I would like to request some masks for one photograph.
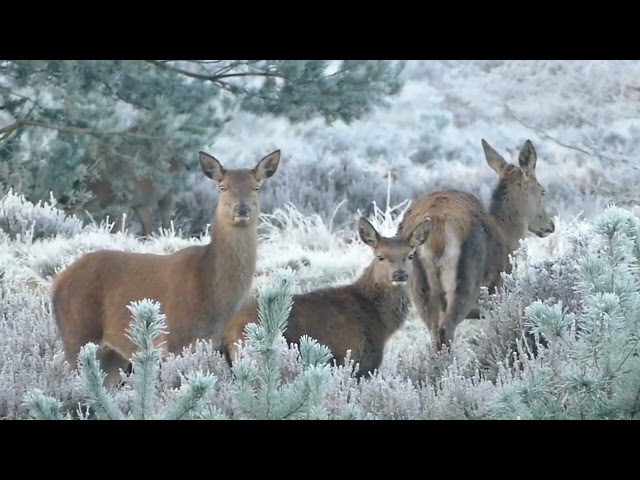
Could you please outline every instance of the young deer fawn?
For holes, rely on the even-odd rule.
[[[382,237],[365,217],[360,217],[358,227],[359,235],[362,241],[373,249],[375,258],[353,284],[323,289],[293,296],[293,304],[284,335],[288,342],[298,343],[301,337],[306,334],[328,347],[337,363],[342,366],[347,350],[351,350],[351,359],[359,365],[357,377],[373,372],[382,363],[384,346],[389,338],[405,321],[411,302],[408,282],[412,274],[412,260],[415,249],[425,241],[426,227],[418,225],[403,236]],[[230,366],[235,358],[237,348],[236,342],[244,338],[245,325],[258,322],[257,301],[253,300],[234,315],[225,328],[223,338],[223,352]]]
[[[401,234],[412,231],[416,224],[425,222],[429,225],[427,239],[414,258],[414,273],[412,285],[412,298],[420,315],[430,332],[434,348],[439,352],[444,345],[450,348],[457,326],[467,317],[478,300],[481,286],[487,286],[492,294],[501,283],[501,272],[511,272],[510,256],[519,246],[519,242],[530,232],[544,238],[556,229],[545,208],[543,200],[545,191],[535,176],[537,154],[532,144],[528,139],[519,153],[519,167],[510,164],[483,139],[482,144],[488,165],[498,174],[499,180],[492,193],[489,212],[475,195],[455,190],[445,190],[423,195],[414,201],[406,211],[398,230]]]
[[[218,183],[220,192],[214,216],[210,244],[186,248],[169,255],[135,253],[111,250],[96,251],[83,256],[55,277],[51,292],[53,310],[62,340],[67,362],[75,369],[80,348],[89,341],[100,345],[99,356],[103,370],[107,373],[109,386],[119,381],[118,369],[127,367],[135,346],[125,334],[132,318],[126,306],[132,301],[146,298],[160,301],[169,333],[158,340],[166,342],[163,347],[166,352],[177,352],[199,338],[212,339],[215,347],[219,349],[224,325],[243,303],[250,290],[255,272],[257,249],[257,224],[260,213],[258,191],[262,183],[277,171],[281,151],[276,151],[264,157],[253,169],[225,170],[215,158],[203,152],[199,154],[201,168],[206,176]]]

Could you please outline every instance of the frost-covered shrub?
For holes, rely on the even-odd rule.
[[[485,291],[481,300],[483,319],[462,322],[451,354],[433,355],[427,330],[413,308],[406,323],[388,342],[379,372],[357,382],[349,366],[324,365],[321,383],[308,382],[301,390],[315,407],[298,411],[303,417],[373,419],[596,418],[631,418],[635,411],[637,356],[638,320],[631,305],[638,293],[638,249],[630,211],[611,209],[609,227],[602,221],[556,219],[556,233],[544,239],[529,238],[515,255],[513,273],[505,276],[503,289],[490,298]],[[68,369],[50,307],[48,294],[52,273],[85,253],[103,248],[167,254],[188,246],[208,242],[208,237],[188,239],[173,231],[143,241],[126,232],[110,235],[104,227],[88,226],[75,236],[42,237],[37,243],[25,238],[0,237],[0,418],[96,418],[96,412],[86,406],[87,397],[77,372]],[[337,226],[315,214],[305,214],[290,204],[264,215],[261,222],[257,272],[252,293],[278,285],[280,268],[294,267],[288,289],[294,293],[352,281],[371,260],[371,251],[357,240],[354,215],[352,225]],[[238,402],[238,378],[206,338],[177,353],[158,359],[154,403],[156,412],[165,412],[180,401],[181,391],[193,374],[212,375],[219,379],[201,399],[205,407],[200,412],[203,418],[255,418],[256,406],[264,406],[263,393],[270,390],[252,373],[241,394],[254,406],[246,410]],[[276,374],[270,377],[285,404],[296,398],[291,389],[303,384],[307,351],[265,334],[273,340],[241,351],[241,357],[256,371],[265,366],[264,353],[276,351]],[[373,201],[368,213],[372,223],[384,234],[393,234],[407,202],[395,206]],[[109,392],[115,410],[132,417],[136,400],[135,373],[117,391]],[[609,255],[609,244],[621,246],[621,257]],[[615,227],[616,233],[610,240],[602,234]],[[28,404],[22,402],[29,391]]]
[[[525,309],[525,324],[538,339],[543,336],[546,340],[544,345],[538,343],[536,357],[521,349],[520,356],[523,372],[501,387],[490,405],[491,415],[496,418],[569,419],[636,419],[640,413],[640,232],[637,220],[629,211],[612,206],[595,219],[595,231],[588,248],[578,259],[579,279],[576,285],[581,301],[580,308],[576,310],[560,301],[545,303],[538,299]]]
[[[161,402],[170,403],[176,401],[175,397],[180,386],[187,381],[189,375],[193,372],[198,371],[213,375],[218,379],[203,400],[209,408],[228,418],[232,418],[234,413],[233,405],[232,378],[232,373],[221,353],[214,349],[211,341],[199,340],[192,345],[184,348],[180,354],[171,353],[161,360],[158,380],[159,388],[162,392]]]
[[[156,389],[159,366],[162,350],[156,341],[166,330],[165,316],[161,312],[159,303],[145,299],[127,306],[134,317],[126,334],[138,348],[131,358],[133,371],[129,379],[132,389],[130,412],[123,412],[103,384],[105,376],[101,370],[97,356],[98,346],[93,343],[88,343],[81,348],[78,358],[78,365],[82,387],[87,396],[88,414],[95,413],[99,419],[121,420],[129,418],[138,420],[153,419],[164,419],[173,420],[200,417],[223,418],[216,410],[207,407],[203,400],[218,379],[214,376],[197,371],[189,376],[178,390],[175,400],[162,408],[158,406]],[[45,397],[40,389],[31,390],[23,397],[33,417],[40,419],[61,419],[61,403],[52,397]]]
[[[403,420],[419,418],[421,411],[420,395],[418,389],[412,381],[394,376],[384,377],[377,373],[360,382],[357,389],[357,405],[361,411],[367,414],[368,418],[387,420]]]
[[[331,374],[327,363],[332,355],[327,347],[318,344],[316,340],[304,336],[300,339],[298,362],[302,368],[297,375],[285,384],[281,372],[281,351],[286,351],[287,345],[283,335],[292,305],[292,271],[282,270],[278,272],[279,281],[261,287],[258,296],[258,323],[247,324],[246,335],[242,349],[245,355],[239,355],[233,364],[235,401],[238,414],[235,418],[263,419],[327,419],[328,414],[322,405],[323,394]]]
[[[559,224],[555,233],[551,236],[537,242],[539,244],[545,242],[548,249],[554,238],[562,238],[562,253],[541,259],[542,253],[535,250],[530,241],[525,241],[512,257],[513,268],[511,273],[503,275],[503,285],[494,295],[489,295],[486,288],[482,289],[479,301],[481,312],[481,326],[469,340],[470,352],[476,366],[487,379],[496,380],[502,363],[506,362],[512,366],[518,351],[518,345],[524,340],[535,353],[537,347],[530,330],[526,325],[524,314],[526,308],[534,301],[540,301],[550,305],[560,301],[570,312],[577,312],[582,306],[582,299],[574,289],[579,277],[578,260],[585,252],[593,235],[591,231],[585,228],[584,221],[575,220],[566,224]]]
[[[75,375],[69,371],[49,308],[47,297],[35,293],[19,279],[3,278],[0,282],[0,418],[18,419],[27,417],[27,409],[22,403],[22,398],[28,388],[37,388],[59,400],[66,411],[75,409],[82,399],[79,384]]]
[[[80,232],[83,226],[81,220],[73,216],[65,216],[64,212],[56,207],[56,201],[52,195],[49,201],[39,201],[35,204],[28,202],[24,196],[14,193],[12,188],[0,200],[0,230],[13,239],[17,238],[34,240],[59,235],[70,237]]]
[[[492,396],[495,389],[494,385],[482,377],[477,373],[469,374],[458,366],[454,358],[442,373],[436,383],[425,383],[419,390],[421,405],[420,419],[452,420],[476,420],[488,418],[486,403]]]

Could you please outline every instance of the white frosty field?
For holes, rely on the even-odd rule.
[[[349,125],[326,126],[320,121],[294,126],[283,120],[238,114],[219,138],[203,148],[231,168],[251,165],[274,149],[282,149],[282,160],[272,184],[264,184],[265,212],[261,220],[257,270],[254,287],[268,281],[274,269],[287,266],[295,270],[296,292],[353,281],[372,258],[371,250],[356,237],[355,224],[359,213],[365,213],[382,234],[393,234],[407,203],[419,193],[449,187],[473,191],[487,204],[497,177],[484,160],[480,140],[484,138],[514,164],[523,141],[530,138],[538,152],[537,177],[547,190],[546,201],[557,229],[549,238],[528,237],[521,273],[572,254],[576,238],[592,230],[591,219],[612,202],[633,210],[636,206],[638,171],[632,160],[639,158],[640,100],[629,97],[624,87],[639,78],[640,62],[506,62],[445,62],[411,61],[406,69],[407,83],[398,98],[372,116]],[[84,253],[103,248],[168,254],[185,246],[210,241],[207,233],[198,238],[184,238],[179,231],[162,233],[143,241],[131,233],[109,234],[103,226],[82,227],[70,217],[66,221],[48,205],[34,207],[10,193],[0,205],[0,285],[0,418],[27,418],[22,398],[27,389],[35,387],[76,407],[83,399],[77,376],[68,372],[48,303],[48,290],[53,275]],[[429,375],[429,336],[413,309],[407,322],[388,343],[379,378],[359,390],[364,405],[384,404],[390,413],[375,413],[376,418],[458,418],[459,412],[448,413],[434,401],[435,390],[417,386],[421,375]],[[227,366],[200,345],[194,354],[164,371],[162,381],[166,396],[184,369],[206,366],[219,377],[215,404],[223,406],[229,397]],[[338,171],[345,162],[352,170],[369,174],[364,186],[357,179],[338,192],[325,185],[295,185],[296,173],[313,165],[320,171]],[[482,332],[484,320],[465,321],[457,332],[455,356],[461,372],[473,363],[473,350],[467,347],[470,338]],[[186,194],[211,203],[203,208],[212,209],[217,197],[210,182],[200,175]],[[322,203],[295,204],[305,190],[327,191]],[[350,208],[353,199],[371,191],[371,209]],[[45,233],[45,238],[31,239],[33,223]],[[118,400],[123,406],[129,401],[124,392]],[[67,235],[51,236],[55,230],[66,230]]]

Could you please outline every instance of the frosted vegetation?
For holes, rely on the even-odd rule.
[[[640,125],[640,62],[465,61],[433,62],[408,62],[403,90],[388,105],[348,125],[314,120],[299,123],[238,111],[211,144],[201,146],[231,168],[250,165],[272,150],[282,149],[281,168],[261,194],[263,210],[254,290],[269,321],[253,330],[233,371],[205,340],[180,354],[161,359],[149,341],[164,324],[155,304],[146,301],[132,307],[133,329],[141,348],[134,373],[117,392],[101,391],[93,347],[83,348],[80,372],[69,372],[49,306],[48,291],[52,276],[84,253],[104,248],[163,254],[210,241],[207,227],[218,195],[203,175],[195,173],[178,198],[175,228],[142,241],[134,221],[125,232],[109,233],[105,223],[83,224],[83,219],[61,212],[51,197],[29,202],[17,187],[0,197],[0,418],[208,418],[212,419],[293,418],[416,419],[628,419],[640,416],[640,247],[637,196]],[[467,320],[459,326],[452,354],[434,355],[426,329],[413,309],[406,324],[389,340],[381,367],[371,378],[357,382],[348,369],[325,364],[327,350],[308,338],[298,347],[287,347],[280,336],[290,294],[353,281],[371,260],[371,249],[359,241],[355,228],[358,215],[365,214],[382,235],[394,234],[407,202],[423,192],[452,187],[474,192],[487,204],[497,176],[485,163],[480,144],[482,137],[513,163],[524,140],[530,138],[538,153],[537,177],[547,190],[546,203],[555,215],[556,232],[544,239],[529,237],[513,257],[514,268],[495,297],[482,292],[480,320]]]

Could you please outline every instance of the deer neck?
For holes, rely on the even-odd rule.
[[[216,305],[216,310],[224,316],[234,313],[245,299],[251,287],[256,268],[257,246],[258,235],[256,222],[246,226],[235,226],[223,221],[216,219],[211,235],[211,240],[205,251],[205,273],[207,280],[209,294]]]
[[[393,334],[405,321],[409,311],[410,303],[410,299],[408,285],[391,288],[387,285],[377,281],[375,275],[374,265],[372,262],[354,284],[356,288],[370,303],[376,310],[381,321],[387,336]]]
[[[526,238],[528,234],[528,227],[521,214],[516,207],[515,202],[509,201],[499,194],[497,196],[495,191],[490,204],[490,213],[502,231],[508,243],[509,253],[512,253],[520,247],[520,240]]]

